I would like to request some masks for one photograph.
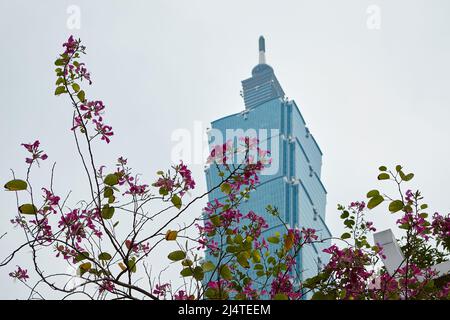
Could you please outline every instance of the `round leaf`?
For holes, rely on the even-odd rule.
[[[82,252],[78,254],[77,254],[75,258],[76,261],[79,262],[88,258],[89,258],[89,253],[87,252]]]
[[[4,188],[8,190],[9,191],[17,191],[26,190],[28,186],[26,181],[20,180],[21,179],[16,179],[10,181],[4,185]]]
[[[180,209],[182,205],[182,202],[180,197],[176,195],[173,195],[171,201],[174,206],[178,209]]]
[[[279,238],[274,236],[270,236],[272,237],[268,237],[267,240],[269,242],[275,244],[279,243]]]
[[[226,265],[222,265],[220,269],[220,276],[226,280],[231,280],[232,278],[232,274],[228,266]]]
[[[182,260],[186,258],[186,253],[184,251],[178,250],[177,251],[171,252],[168,256],[169,259],[173,261],[178,261]]]
[[[202,267],[204,272],[208,272],[213,270],[215,269],[215,265],[210,261],[208,261],[204,263],[203,262]]]
[[[112,257],[109,253],[105,252],[103,252],[99,254],[98,259],[101,260],[105,261],[113,259],[112,258]]]
[[[277,293],[274,297],[273,299],[276,300],[288,300],[288,296],[285,294],[281,293]]]
[[[402,201],[400,200],[394,200],[396,201],[392,201],[389,205],[389,211],[392,213],[394,213],[403,209],[404,205]]]
[[[341,235],[341,239],[345,240],[346,239],[350,238],[351,237],[350,233],[344,233]]]
[[[55,95],[59,95],[66,92],[66,90],[64,86],[60,86],[56,88],[54,93]]]
[[[119,179],[117,175],[115,174],[108,174],[104,179],[104,183],[107,185],[112,186],[117,185],[119,183]]]
[[[23,214],[35,215],[37,212],[37,208],[32,204],[24,204],[19,207],[19,211]]]
[[[367,206],[369,209],[373,209],[374,208],[384,201],[384,200],[383,196],[379,195],[372,197],[369,201]]]
[[[379,195],[379,191],[377,190],[372,190],[367,193],[367,198],[371,198],[375,196]]]
[[[102,209],[102,210],[101,214],[102,218],[107,220],[112,218],[114,214],[115,210],[115,208],[114,207],[110,207],[107,203]]]
[[[191,268],[185,268],[179,273],[184,277],[188,277],[193,275],[193,272]]]
[[[230,184],[226,183],[223,183],[220,188],[222,192],[226,194],[230,194],[231,192],[231,188]]]
[[[390,177],[388,173],[380,173],[377,178],[379,179],[377,180],[388,180]]]
[[[194,268],[193,273],[193,277],[198,281],[199,281],[203,280],[204,276],[204,273],[202,267],[198,266]]]

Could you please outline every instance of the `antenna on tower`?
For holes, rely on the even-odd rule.
[[[259,64],[266,64],[265,53],[265,40],[263,36],[260,36],[259,39]]]

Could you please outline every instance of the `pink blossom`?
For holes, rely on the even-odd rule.
[[[30,164],[30,165],[34,162],[40,160],[45,160],[49,157],[45,154],[44,154],[42,150],[39,150],[40,141],[38,140],[37,140],[33,143],[26,144],[24,143],[22,144],[31,155],[31,158],[26,158],[26,163]]]
[[[17,270],[13,272],[9,273],[9,276],[16,279],[23,281],[27,281],[27,280],[29,277],[27,273],[27,269],[23,269],[19,266],[17,266]]]
[[[154,289],[152,293],[160,297],[165,297],[168,292],[170,289],[170,285],[169,283],[166,283],[162,284],[156,284]]]
[[[189,297],[184,290],[180,290],[174,294],[174,299],[177,300],[189,300]]]
[[[101,284],[99,286],[99,292],[102,293],[106,291],[111,292],[113,292],[115,288],[114,283],[109,280],[103,280]]]
[[[76,50],[78,46],[79,42],[75,40],[74,39],[72,35],[68,38],[68,39],[66,43],[63,44],[63,47],[65,47],[65,51],[64,53],[71,55],[71,54],[75,53]]]

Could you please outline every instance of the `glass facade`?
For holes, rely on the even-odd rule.
[[[266,129],[268,134],[264,136],[258,136],[262,145],[262,149],[269,149],[272,153],[274,169],[262,171],[261,181],[249,200],[240,206],[241,211],[245,213],[252,210],[265,218],[270,226],[266,232],[269,236],[277,231],[282,232],[282,227],[277,219],[266,213],[266,205],[277,207],[283,220],[292,227],[316,228],[319,238],[325,239],[331,236],[325,222],[326,190],[321,181],[322,152],[306,125],[299,109],[295,102],[287,100],[272,68],[261,59],[261,39],[260,41],[260,63],[252,71],[252,77],[242,81],[245,111],[225,117],[212,122],[212,128],[221,131],[224,137],[228,138],[227,133],[230,129],[245,136],[253,128],[257,133],[261,129]],[[315,275],[328,258],[322,250],[330,245],[330,239],[323,242],[305,246],[298,257],[299,274],[299,282]],[[208,189],[220,183],[220,178],[213,166],[205,170]],[[210,200],[222,197],[220,190],[209,194]]]

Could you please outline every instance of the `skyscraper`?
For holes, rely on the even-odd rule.
[[[265,212],[266,205],[271,205],[278,208],[281,218],[292,227],[316,229],[319,237],[325,239],[331,236],[325,222],[326,190],[321,181],[322,152],[307,126],[295,101],[286,99],[284,92],[274,73],[273,68],[266,63],[264,38],[260,36],[259,41],[259,63],[253,68],[251,77],[242,81],[242,94],[246,109],[239,113],[227,116],[212,122],[212,128],[219,131],[228,138],[230,131],[234,131],[237,135],[245,135],[252,130],[261,133],[258,137],[263,145],[263,149],[271,150],[273,160],[272,167],[262,174],[260,183],[257,188],[252,194],[250,200],[240,206],[241,212],[252,210],[265,218],[269,225],[268,233],[283,232],[283,227],[279,220]],[[324,242],[305,246],[298,256],[297,264],[301,272],[298,275],[300,282],[316,274],[323,264],[327,262],[327,255],[321,251],[330,245],[330,239]],[[212,167],[206,170],[207,183],[210,188],[220,183],[220,179]],[[210,200],[222,197],[219,190],[208,195]],[[209,142],[214,145],[214,140]]]

